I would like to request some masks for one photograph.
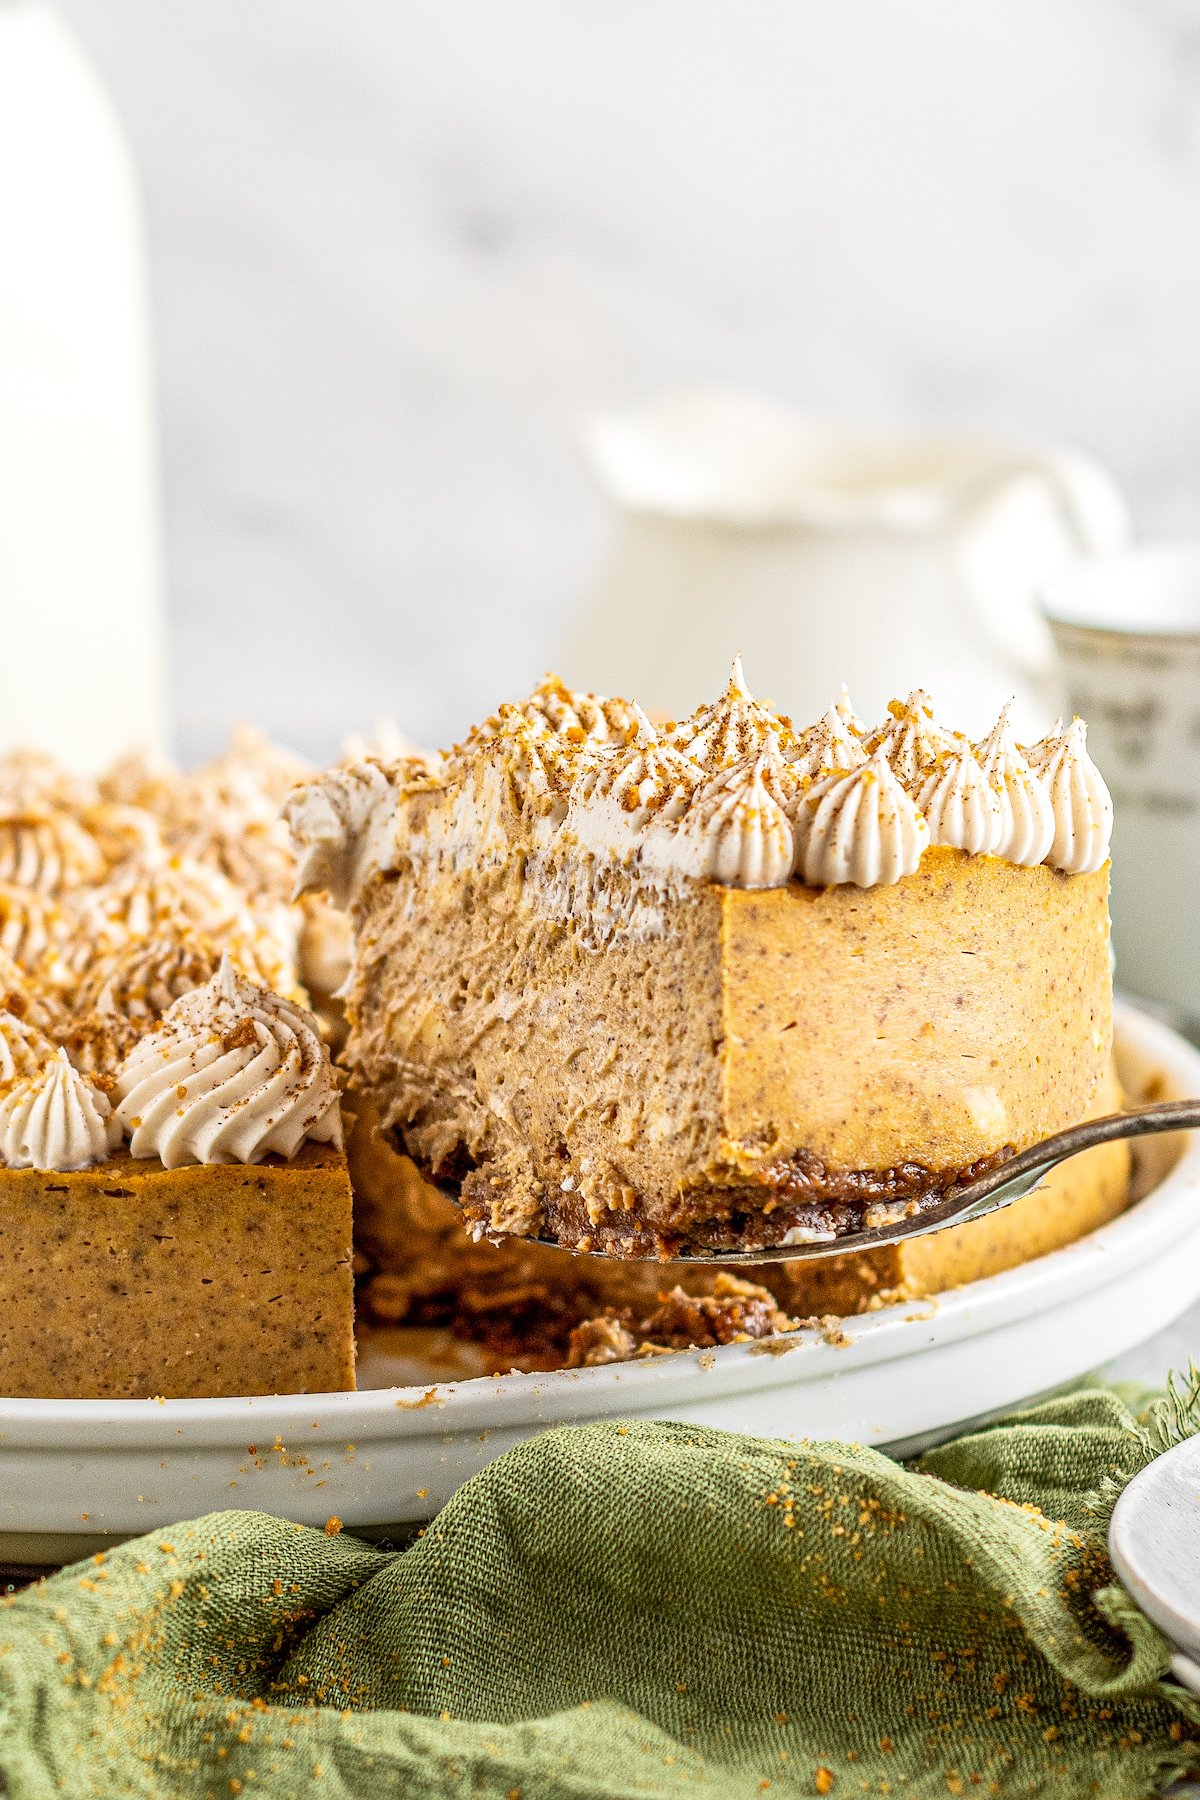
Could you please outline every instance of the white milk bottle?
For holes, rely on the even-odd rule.
[[[22,742],[49,749],[77,768],[92,770],[135,742],[161,743],[166,725],[157,484],[140,203],[127,149],[111,102],[77,43],[47,0],[0,0],[0,655],[4,672],[0,709],[0,752]]]

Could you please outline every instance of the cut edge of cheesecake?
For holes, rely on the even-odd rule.
[[[755,892],[709,884],[679,903],[659,936],[618,938],[597,952],[523,899],[519,871],[473,872],[438,886],[423,914],[402,880],[379,876],[363,896],[350,1054],[395,1139],[433,1179],[458,1187],[468,1225],[482,1235],[523,1235],[628,1257],[713,1253],[840,1236],[906,1216],[1016,1151],[1082,1118],[1102,1082],[1112,1049],[1106,869],[1082,877],[936,848],[901,882],[871,889],[784,887]]]
[[[355,1387],[350,1184],[345,1154],[329,1145],[306,1143],[290,1160],[192,1165],[170,1169],[119,1150],[105,1162],[69,1172],[0,1168],[0,1392],[13,1397],[102,1399],[208,1397],[338,1391]]]

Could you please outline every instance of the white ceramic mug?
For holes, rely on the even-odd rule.
[[[1090,750],[1110,785],[1114,800],[1112,903],[1117,980],[1123,987],[1154,1000],[1193,1027],[1200,1023],[1200,932],[1196,906],[1200,887],[1200,541],[1143,545],[1081,564],[1045,587],[1041,597],[1060,658],[1070,707],[1088,721]]]

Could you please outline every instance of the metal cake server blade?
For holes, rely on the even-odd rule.
[[[894,1222],[840,1236],[749,1249],[691,1252],[668,1259],[650,1254],[616,1257],[603,1250],[583,1251],[543,1238],[532,1240],[548,1247],[619,1261],[733,1265],[759,1265],[770,1262],[792,1262],[852,1253],[922,1236],[983,1217],[1027,1195],[1050,1169],[1086,1150],[1113,1141],[1200,1127],[1200,1098],[1149,1105],[1077,1124],[1017,1153],[975,1181],[956,1186]]]

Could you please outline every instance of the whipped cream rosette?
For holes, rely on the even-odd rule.
[[[164,937],[134,940],[91,967],[73,993],[70,1021],[56,1033],[77,1067],[94,1072],[114,1068],[139,1039],[155,1028],[163,1015],[177,999],[208,982],[218,970],[223,952],[214,942],[199,933],[183,939]]]
[[[849,771],[862,765],[868,758],[858,735],[850,727],[837,707],[830,707],[817,724],[801,732],[794,749],[790,752],[787,759],[797,774],[812,778],[838,771]]]
[[[864,765],[847,774],[832,774],[810,787],[795,820],[795,871],[806,884],[822,887],[851,883],[860,887],[892,884],[915,871],[929,842],[929,825],[892,770],[885,749],[880,746]]]
[[[955,737],[934,719],[931,697],[923,690],[915,689],[904,702],[894,700],[889,704],[887,720],[866,738],[866,747],[869,754],[882,752],[897,779],[908,789],[918,785],[940,756],[954,752],[956,745]]]
[[[29,888],[9,883],[0,883],[0,948],[27,974],[38,972],[50,965],[58,955],[67,935],[68,921],[60,907]]]
[[[974,748],[976,756],[1001,809],[1002,829],[993,853],[1018,865],[1035,866],[1046,860],[1056,835],[1054,808],[1049,793],[1018,744],[1009,721],[1010,706],[1005,706],[992,732]]]
[[[105,1160],[121,1142],[122,1132],[105,1092],[73,1067],[64,1049],[57,1049],[37,1068],[0,1091],[0,1162],[10,1168],[30,1168],[63,1172],[76,1171]]]
[[[671,743],[701,765],[708,774],[716,773],[740,763],[766,749],[778,749],[781,743],[792,740],[791,722],[754,698],[747,688],[740,657],[734,663],[726,689],[716,703],[701,708],[685,720],[673,726],[667,735]]]
[[[852,735],[861,739],[867,736],[867,728],[853,706],[847,685],[843,683],[838,700],[834,704],[834,710],[845,729]]]
[[[34,1021],[8,1010],[0,1011],[0,1088],[4,1088],[16,1081],[36,1074],[55,1053],[55,1044]]]
[[[61,809],[0,806],[0,882],[25,887],[48,899],[58,899],[68,890],[92,884],[104,874],[105,860],[93,836],[69,813]]]
[[[183,777],[180,770],[167,758],[147,746],[139,746],[116,761],[99,777],[97,798],[100,802],[135,808],[157,818],[167,816]]]
[[[963,740],[955,749],[941,754],[917,790],[916,801],[929,827],[930,843],[961,849],[972,855],[996,853],[1005,835],[1006,821],[1003,804],[969,743]]]
[[[67,770],[51,755],[32,748],[17,748],[0,757],[0,804],[6,808],[74,812],[94,801],[99,796],[96,784]]]
[[[140,859],[152,859],[161,855],[164,848],[158,823],[153,814],[142,807],[105,800],[101,800],[80,809],[76,816],[97,845],[106,871],[110,873],[122,865]]]
[[[215,868],[254,902],[285,903],[290,899],[296,876],[296,860],[286,823],[280,818],[241,817],[237,812],[222,808],[188,831],[172,835],[172,848],[182,855]]]
[[[137,1158],[158,1157],[167,1168],[203,1163],[255,1163],[272,1154],[291,1159],[306,1140],[341,1146],[341,1123],[338,1093],[326,1047],[313,1014],[240,976],[227,955],[214,979],[170,1005],[158,1029],[140,1041],[118,1067],[115,1083],[118,1119],[130,1135],[130,1152]]]
[[[701,880],[750,889],[784,886],[790,875],[793,861],[793,833],[783,801],[780,767],[764,752],[711,779],[697,794],[673,839],[673,866]]]
[[[621,859],[636,855],[643,848],[648,827],[672,825],[682,817],[704,776],[699,764],[673,745],[657,741],[649,725],[639,740],[620,750],[597,756],[578,777],[567,810],[567,829],[582,848]]]
[[[1042,741],[1025,752],[1049,796],[1055,824],[1054,837],[1044,860],[1067,874],[1083,874],[1099,870],[1108,859],[1113,821],[1113,805],[1107,786],[1086,748],[1086,723],[1077,717],[1067,729]]]
[[[502,707],[497,728],[490,740],[485,740],[486,763],[499,781],[492,784],[495,797],[504,801],[516,812],[537,816],[560,806],[565,812],[565,797],[569,784],[574,747],[563,733],[546,729],[542,723],[521,709]],[[470,764],[452,764],[447,773],[470,782],[473,770]]]
[[[563,739],[566,744],[575,749],[601,745],[622,745],[637,735],[645,716],[637,705],[626,700],[573,691],[554,675],[547,674],[529,696],[514,708],[505,705],[469,733],[466,748],[496,734],[505,715],[512,710],[519,711],[534,729]],[[432,766],[440,759],[422,755],[422,760]]]
[[[49,972],[39,968],[34,974],[17,964],[8,951],[0,946],[0,1007],[52,1037],[57,1037],[63,1014],[62,995],[49,983]]]
[[[109,962],[94,969],[80,984],[75,997],[79,1006],[104,1012],[119,1012],[136,1021],[154,1025],[177,999],[210,981],[220,966],[223,953],[214,941],[198,933],[181,942],[169,938],[135,939],[121,949]]]

